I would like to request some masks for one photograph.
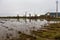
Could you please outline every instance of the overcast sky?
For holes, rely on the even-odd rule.
[[[27,16],[30,12],[32,15],[36,14],[40,14],[38,15],[44,14],[49,11],[50,12],[55,12],[56,6],[56,0],[0,0],[0,16],[13,16],[19,14],[20,15],[24,15],[25,11],[27,11]],[[60,10],[60,0],[58,0],[59,2],[59,12]]]

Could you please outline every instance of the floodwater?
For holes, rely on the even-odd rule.
[[[22,33],[29,35],[31,35],[31,31],[33,30],[38,31],[36,30],[40,30],[40,28],[48,24],[49,23],[45,20],[38,20],[40,19],[36,20],[26,19],[18,19],[20,20],[16,19],[0,19],[0,40],[6,40],[8,35],[9,36],[11,37],[9,38],[14,38],[12,37],[17,38],[19,36],[17,32],[20,31]]]
[[[60,21],[49,21],[49,23],[60,23]]]

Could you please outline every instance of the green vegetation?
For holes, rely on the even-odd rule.
[[[38,36],[37,39],[40,40],[60,40],[60,24],[55,23],[53,24],[48,25],[50,26],[46,26],[41,30],[31,32],[36,36]]]
[[[47,21],[60,21],[60,18],[46,18]]]
[[[22,33],[19,31],[17,32],[19,36],[18,38],[13,38],[9,40],[60,40],[60,23],[55,23],[53,24],[49,24],[48,26],[44,26],[44,28],[42,28],[42,29],[37,31],[33,31],[31,32],[32,34],[31,35],[27,35],[23,33]],[[8,35],[7,38],[9,39]]]
[[[42,28],[42,29],[37,31],[33,31],[31,32],[32,34],[31,35],[27,35],[20,32],[18,32],[19,36],[19,38],[17,39],[22,40],[60,40],[60,23],[55,23],[53,24],[49,24],[48,26],[44,26],[44,28]]]

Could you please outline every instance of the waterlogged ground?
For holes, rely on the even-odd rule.
[[[43,27],[44,25],[47,25],[48,23],[46,20],[41,21],[41,20],[37,20],[37,21],[36,20],[29,20],[28,18],[27,20],[21,19],[19,21],[17,19],[0,19],[0,40],[13,40],[14,39],[14,40],[17,40],[17,39],[20,40],[21,39],[22,40],[21,37],[19,35],[24,35],[25,37],[26,35],[32,35],[31,31],[34,30],[34,31],[40,30],[42,26]],[[20,37],[20,39],[18,39]],[[23,40],[25,40],[24,38]],[[29,40],[28,38],[27,40]],[[25,35],[25,34],[27,34]],[[23,38],[23,37],[22,37]]]

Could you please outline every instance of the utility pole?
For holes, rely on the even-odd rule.
[[[58,0],[56,0],[56,19],[58,16]]]

